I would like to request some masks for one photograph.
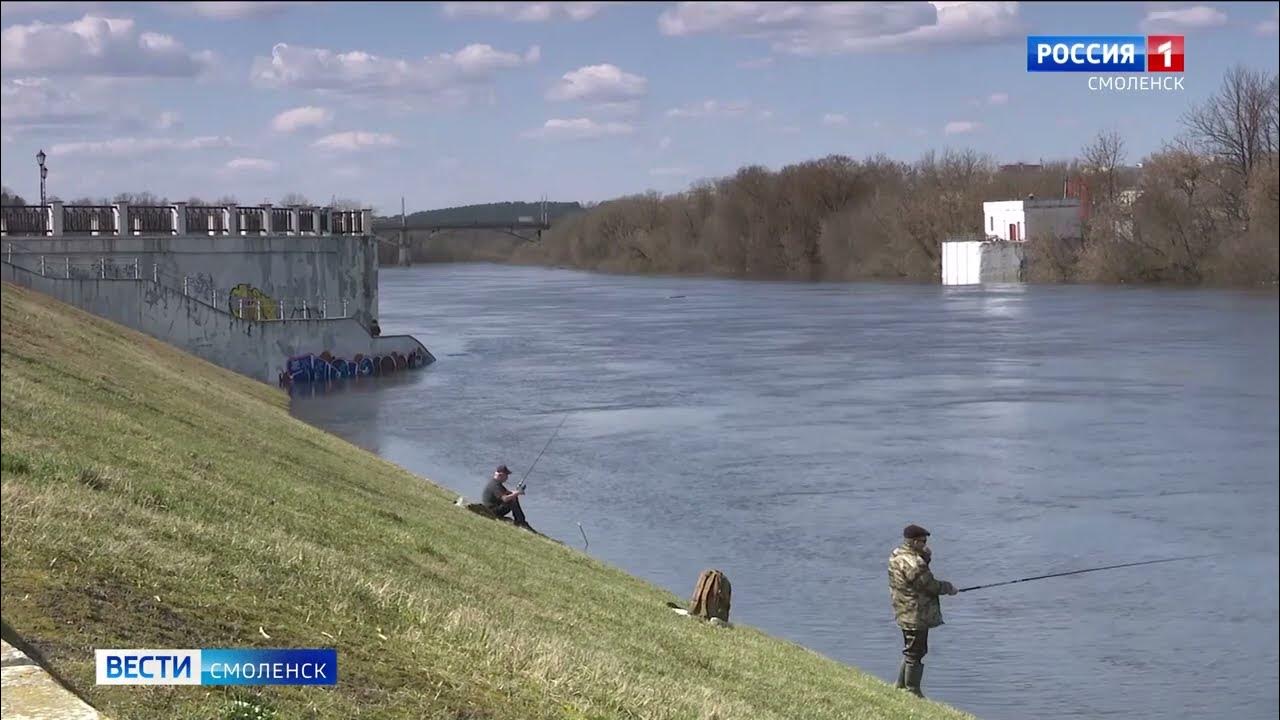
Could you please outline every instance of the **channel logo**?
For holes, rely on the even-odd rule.
[[[1185,41],[1182,35],[1129,36],[1027,36],[1027,72],[1143,73],[1183,73],[1185,68]]]
[[[1153,35],[1147,37],[1147,72],[1184,72],[1184,36],[1178,35]]]
[[[95,654],[96,682],[100,685],[336,685],[338,670],[336,649],[96,649]]]

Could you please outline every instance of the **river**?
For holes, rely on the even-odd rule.
[[[1280,303],[1274,293],[1087,286],[944,287],[906,284],[822,284],[613,276],[554,269],[468,264],[381,270],[380,323],[385,334],[414,333],[439,358],[430,368],[325,394],[297,393],[293,414],[473,499],[500,462],[522,474],[566,415],[564,426],[530,477],[526,508],[536,528],[581,548],[580,522],[592,555],[687,598],[701,569],[719,567],[733,583],[732,618],[890,680],[896,677],[901,643],[888,600],[886,560],[908,522],[930,529],[935,575],[964,586],[1122,562],[1204,554],[1216,557],[1042,580],[943,598],[945,625],[932,633],[924,678],[925,694],[990,720],[1041,718],[1275,718],[1280,700],[1277,641],[1280,438]]]

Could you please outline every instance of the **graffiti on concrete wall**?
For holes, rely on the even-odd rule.
[[[188,295],[199,298],[209,298],[217,288],[211,275],[207,273],[197,273],[185,277],[185,289]]]
[[[318,355],[310,354],[300,355],[288,358],[279,379],[280,384],[285,387],[308,383],[324,383],[348,379],[390,375],[408,369],[417,369],[429,364],[426,355],[416,350],[408,355],[395,352],[389,354],[369,356],[357,354],[351,359],[335,357],[326,351]]]
[[[279,305],[273,298],[257,288],[247,283],[241,283],[232,288],[228,296],[228,302],[229,312],[239,318],[258,319],[274,319],[278,317]]]

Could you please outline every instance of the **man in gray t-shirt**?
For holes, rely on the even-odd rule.
[[[518,498],[525,493],[522,489],[510,490],[506,488],[505,483],[512,472],[505,465],[501,465],[495,471],[492,478],[487,483],[482,493],[481,502],[499,518],[505,517],[510,512],[515,525],[532,531],[533,529],[527,522]]]

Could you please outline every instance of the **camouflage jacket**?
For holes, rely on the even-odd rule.
[[[943,624],[939,597],[951,588],[949,583],[935,579],[929,567],[929,558],[905,542],[891,553],[888,565],[889,583],[893,607],[898,625],[905,629],[933,628]]]

